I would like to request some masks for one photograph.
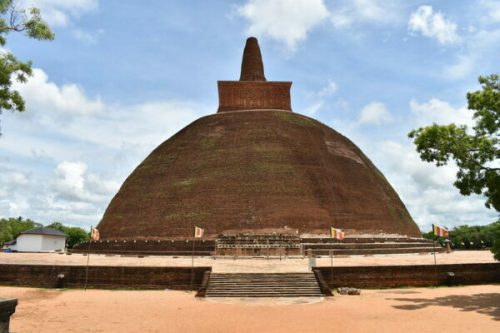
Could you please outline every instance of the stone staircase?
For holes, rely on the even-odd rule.
[[[205,297],[319,297],[323,296],[314,273],[212,273],[207,287]]]

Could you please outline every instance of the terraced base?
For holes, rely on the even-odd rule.
[[[347,239],[342,242],[330,242],[326,241],[321,243],[313,242],[309,238],[307,242],[302,243],[303,248],[312,250],[314,255],[330,255],[330,251],[334,255],[359,255],[382,254],[394,254],[417,253],[421,253],[444,252],[446,249],[438,245],[434,247],[432,241],[424,240],[416,240],[412,239],[391,241],[374,239],[370,242],[359,241],[358,239]]]
[[[319,297],[323,296],[316,279],[313,273],[238,273],[232,274],[212,273],[210,279],[205,296],[208,297]]]

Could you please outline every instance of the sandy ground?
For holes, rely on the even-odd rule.
[[[242,259],[222,258],[212,259],[208,257],[195,257],[194,266],[212,266],[214,272],[308,272],[308,258],[292,258],[280,260],[279,258]],[[333,257],[333,266],[397,265],[413,265],[434,264],[434,258],[432,254],[427,253],[423,254],[411,254]],[[124,257],[117,255],[112,256],[98,255],[92,254],[89,259],[90,265],[142,266],[191,266],[191,257],[153,256],[141,258],[128,256]],[[51,253],[0,253],[0,263],[12,264],[83,265],[87,264],[87,257],[80,254],[74,254],[70,255]],[[438,264],[471,263],[486,263],[495,261],[490,251],[457,251],[449,254],[441,253],[436,254]],[[316,265],[321,266],[327,266],[331,264],[330,258],[316,258]]]
[[[484,285],[483,286],[374,290],[363,290],[361,296],[341,296],[313,299],[306,302],[302,299],[285,300],[279,299],[263,299],[257,300],[235,299],[230,300],[196,299],[192,293],[176,291],[150,291],[58,290],[0,287],[0,297],[17,297],[20,303],[11,321],[11,330],[18,333],[47,332],[237,332],[276,332],[299,333],[314,332],[403,332],[408,333],[419,332],[500,332],[500,285]]]

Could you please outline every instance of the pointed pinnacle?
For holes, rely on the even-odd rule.
[[[247,39],[246,44],[244,50],[242,63],[241,70],[240,81],[266,81],[264,74],[264,70],[261,53],[257,39],[255,37],[251,37]]]

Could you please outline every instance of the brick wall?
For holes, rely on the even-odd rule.
[[[215,240],[160,240],[162,241],[152,240],[147,241],[143,240],[102,240],[96,242],[92,241],[90,248],[90,253],[100,253],[140,255],[191,255],[193,250],[193,242],[195,243],[194,252],[195,255],[209,255],[215,251]],[[74,247],[71,251],[75,253],[87,253],[89,250],[89,243],[83,243]]]
[[[453,272],[455,276],[452,282],[457,285],[500,283],[500,263],[491,263],[487,264],[466,264],[444,265],[390,266],[331,267],[317,267],[313,269],[320,271],[326,283],[332,288],[346,286],[360,288],[385,288],[411,286],[417,287],[443,285],[448,284],[447,272]],[[89,288],[114,289],[170,289],[189,290],[191,282],[191,267],[151,267],[89,266],[88,283]],[[85,280],[85,266],[26,265],[16,265],[0,264],[0,285],[25,286],[35,287],[54,288],[58,286],[58,274],[64,274],[64,287],[71,288],[83,288]],[[211,267],[195,267],[193,271],[193,289],[197,290],[201,284],[205,271],[211,271]]]
[[[326,282],[331,288],[344,287],[367,288],[387,288],[411,286],[420,287],[429,286],[446,285],[450,282],[455,285],[485,284],[492,283],[500,283],[500,263],[484,263],[479,264],[427,265],[403,266],[384,266],[332,267],[315,267],[314,270],[320,270]],[[453,272],[454,276],[451,281],[446,272]]]
[[[202,282],[204,271],[211,271],[211,267],[194,267],[193,271],[188,267],[137,267],[109,266],[89,266],[88,275],[88,288],[113,289],[170,289],[189,290],[191,283],[191,275],[193,279],[193,289],[197,290]],[[57,275],[64,274],[64,287],[71,288],[84,288],[86,266],[26,265],[16,265],[0,264],[0,285],[25,286],[51,288],[58,287],[59,280]]]

